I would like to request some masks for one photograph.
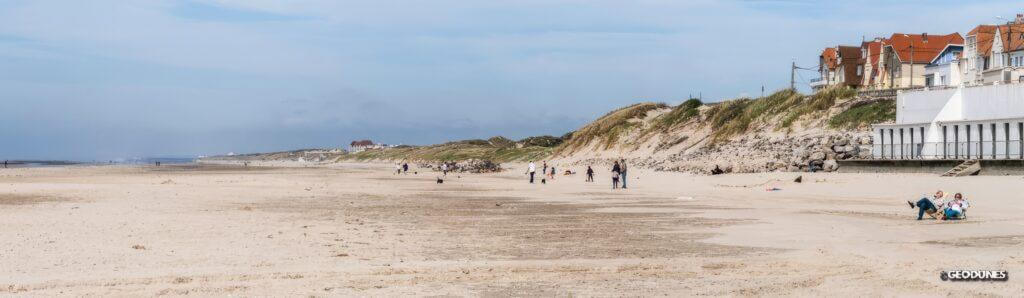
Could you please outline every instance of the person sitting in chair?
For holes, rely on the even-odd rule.
[[[942,190],[938,190],[932,198],[930,199],[926,197],[922,198],[915,203],[910,201],[906,201],[912,209],[916,207],[919,208],[918,212],[918,216],[917,220],[922,220],[925,213],[939,220],[942,213],[938,212],[939,210],[943,210],[944,203],[943,200],[944,194]]]
[[[961,193],[956,193],[954,196],[954,200],[948,203],[943,213],[945,220],[957,220],[966,218],[965,213],[967,208],[969,204],[963,197]]]

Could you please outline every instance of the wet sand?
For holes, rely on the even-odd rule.
[[[608,175],[599,171],[596,183],[585,183],[583,175],[561,176],[547,184],[529,184],[519,168],[496,174],[450,174],[443,184],[435,184],[436,173],[393,175],[391,165],[344,164],[327,167],[244,167],[223,165],[141,167],[87,166],[6,169],[0,172],[0,295],[48,296],[52,295],[145,296],[161,295],[388,296],[690,296],[839,295],[850,296],[1016,296],[1024,291],[1024,282],[1014,276],[1024,272],[1024,195],[1015,190],[1024,186],[1021,176],[952,178],[905,174],[804,174],[804,183],[789,182],[799,174],[741,174],[709,177],[631,170],[629,190],[611,190]],[[919,221],[905,202],[938,189],[965,193],[972,202],[969,220],[957,222]],[[953,269],[1009,269],[1009,282],[943,282],[939,271]]]

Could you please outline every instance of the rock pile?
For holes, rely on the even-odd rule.
[[[457,162],[447,162],[449,172],[487,173],[498,172],[502,170],[500,165],[489,160],[475,159],[466,160]],[[434,171],[441,171],[441,163],[419,163],[420,168],[430,169]]]
[[[666,171],[679,171],[703,174],[708,174],[716,167],[726,173],[735,172],[745,173],[750,172],[764,172],[785,171],[792,172],[807,171],[810,167],[823,171],[838,171],[838,160],[871,158],[871,138],[868,132],[827,132],[814,135],[794,136],[771,136],[760,134],[752,134],[720,144],[704,146],[672,155],[667,159],[660,161],[653,160],[639,161],[640,165]]]

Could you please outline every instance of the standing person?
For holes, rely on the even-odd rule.
[[[621,169],[620,165],[618,161],[615,161],[613,165],[612,172],[613,189],[617,189],[618,188],[618,184],[621,171]]]
[[[588,165],[586,172],[587,178],[586,182],[593,182],[593,176],[594,172],[590,165],[589,167]]]
[[[8,160],[5,160],[4,164],[4,168],[8,168]]]
[[[396,174],[401,174],[402,172],[402,170],[401,163],[396,163]]]
[[[440,167],[440,168],[442,171],[444,176],[448,175],[447,174],[448,168],[447,163],[442,163]]]
[[[408,170],[408,168],[409,168],[407,163],[403,163],[403,173],[407,174]]]
[[[534,178],[536,165],[531,161],[530,162],[528,165],[528,172],[530,179],[529,178],[529,183],[533,184],[534,182]]]
[[[626,159],[621,159],[620,175],[620,179],[622,184],[622,188],[625,189],[627,188],[627,166],[625,160]]]
[[[542,168],[542,175],[545,176],[547,175],[548,166],[546,161],[543,161]]]
[[[552,165],[549,174],[549,178],[550,180],[554,180],[555,178],[555,174],[556,170],[554,165]]]

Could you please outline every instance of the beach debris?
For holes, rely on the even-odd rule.
[[[142,245],[136,244],[137,245],[133,245],[132,248],[138,250],[144,250],[148,249],[146,247]]]
[[[827,172],[832,172],[837,171],[839,167],[837,161],[833,159],[828,159],[830,160],[825,160],[822,165],[822,170],[826,171]]]
[[[777,182],[781,180],[775,179],[771,179],[762,183],[745,185],[735,185],[719,184],[715,184],[715,186],[720,187],[729,187],[744,188],[748,188],[758,186],[766,186],[770,183],[773,182]]]
[[[175,184],[175,182],[173,180],[169,179],[167,180],[166,180],[160,183],[160,184],[164,185],[169,184]]]
[[[802,183],[802,176],[803,175],[799,176],[795,179],[794,180],[795,183]]]

